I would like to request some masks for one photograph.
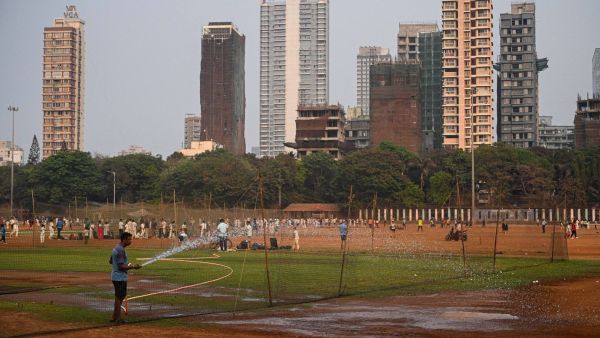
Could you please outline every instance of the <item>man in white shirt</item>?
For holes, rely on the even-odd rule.
[[[229,225],[223,220],[225,219],[220,219],[219,224],[217,227],[217,230],[220,248],[221,251],[227,251],[227,241],[228,233],[227,233]]]

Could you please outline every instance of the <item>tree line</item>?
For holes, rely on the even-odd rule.
[[[273,158],[258,158],[251,154],[236,156],[224,150],[218,150],[187,158],[176,152],[164,160],[159,156],[137,154],[113,157],[93,157],[87,152],[62,151],[38,163],[30,157],[28,165],[15,167],[14,192],[15,208],[30,209],[32,202],[32,191],[37,203],[65,206],[77,199],[104,203],[113,199],[113,171],[116,178],[116,201],[122,203],[172,201],[175,190],[177,200],[195,207],[231,207],[260,208],[262,199],[265,208],[285,207],[291,203],[312,202],[347,204],[351,185],[353,192],[353,207],[368,208],[373,206],[394,208],[433,207],[469,207],[471,199],[471,154],[458,150],[442,150],[420,156],[394,144],[384,142],[379,147],[355,151],[336,161],[330,154],[314,153],[299,161],[290,154],[282,154]],[[475,183],[478,206],[485,208],[508,207],[596,207],[600,201],[600,149],[550,150],[541,148],[517,149],[506,145],[498,144],[493,146],[480,146],[475,153]],[[10,167],[0,167],[0,203],[8,203],[10,198]]]

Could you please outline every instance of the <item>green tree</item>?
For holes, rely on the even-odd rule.
[[[339,192],[338,201],[345,202],[351,183],[356,195],[356,202],[359,207],[366,207],[372,203],[373,196],[377,193],[378,199],[378,205],[383,207],[402,204],[402,198],[399,193],[411,182],[406,173],[409,159],[402,152],[385,150],[379,148],[356,151],[343,158],[340,162],[340,166],[337,185]]]
[[[425,195],[418,185],[410,181],[404,188],[404,189],[399,192],[399,197],[402,202],[402,205],[409,208],[419,207],[420,208],[424,206]]]
[[[331,203],[336,201],[337,191],[335,184],[338,172],[338,164],[333,156],[327,153],[319,152],[310,154],[303,158],[300,163],[304,170],[304,192],[306,201],[323,202]]]
[[[56,154],[46,159],[33,170],[31,177],[31,183],[34,188],[36,195],[43,201],[53,204],[67,203],[75,196],[86,196],[97,197],[102,190],[100,175],[96,166],[89,153],[77,151],[61,151]]]
[[[155,201],[159,199],[160,195],[160,175],[164,168],[165,164],[161,158],[145,154],[130,154],[132,155],[119,156],[100,160],[99,166],[104,187],[103,191],[105,196],[112,200],[113,188],[113,180],[115,177],[116,189],[116,199],[129,202],[148,201]],[[112,172],[116,173],[114,178]]]
[[[211,204],[219,206],[228,206],[253,205],[256,200],[256,195],[258,188],[257,172],[255,167],[251,165],[246,157],[234,155],[224,150],[220,149],[215,151],[204,153],[192,159],[182,159],[174,166],[164,171],[161,178],[161,190],[170,192],[174,189],[178,196],[192,202],[206,201],[208,196],[212,193]]]
[[[444,206],[449,200],[452,195],[453,189],[452,185],[453,179],[451,175],[445,172],[437,172],[431,176],[429,180],[429,186],[428,197],[430,202],[437,206]]]
[[[34,165],[39,163],[40,157],[40,150],[36,135],[34,135],[33,138],[29,153],[27,165]]]

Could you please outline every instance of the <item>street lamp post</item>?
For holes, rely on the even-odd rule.
[[[471,147],[471,198],[472,196],[471,203],[471,225],[475,225],[475,214],[476,210],[475,199],[475,144],[474,139],[475,141],[474,128],[474,119],[473,112],[471,112],[470,124],[471,130],[471,141],[470,139]]]
[[[15,112],[19,110],[18,107],[8,106],[8,110],[12,112],[12,133],[11,154],[11,182],[10,203],[10,217],[13,217],[13,204],[14,184],[14,153],[15,149],[14,132],[14,117]]]

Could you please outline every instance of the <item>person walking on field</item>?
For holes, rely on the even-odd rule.
[[[10,234],[9,233],[9,237],[12,237],[14,233],[15,235],[15,237],[19,237],[19,226],[18,221],[14,218],[16,217],[12,217],[10,221],[11,228],[12,230]]]
[[[577,233],[577,226],[576,222],[572,222],[571,225],[571,238],[576,238],[574,239],[578,238]]]
[[[220,249],[222,251],[227,251],[227,245],[228,233],[227,233],[229,225],[223,220],[225,219],[220,219],[219,222],[220,222],[217,227],[218,236]]]
[[[542,229],[542,233],[545,233],[546,231],[547,222],[546,219],[543,219],[541,225]]]
[[[299,245],[299,235],[298,231],[296,227],[294,227],[293,236],[294,240],[294,244],[293,248],[295,251],[299,251],[300,246]]]
[[[113,314],[110,322],[115,323],[126,323],[121,317],[121,306],[127,294],[128,269],[139,269],[142,267],[138,264],[133,264],[129,263],[127,254],[125,248],[132,243],[132,234],[125,232],[120,236],[120,243],[113,248],[109,262],[112,266],[111,278],[115,291],[115,297]]]
[[[61,230],[62,231],[64,226],[64,222],[62,218],[63,217],[59,217],[56,224],[58,234],[57,235],[57,239],[64,239],[61,234]]]
[[[6,241],[6,224],[3,218],[0,218],[0,242],[1,240],[4,244],[8,243]]]
[[[417,230],[417,232],[421,231],[422,233],[423,229],[423,220],[420,216],[418,219]]]
[[[344,220],[342,221],[339,227],[341,242],[341,250],[344,250],[345,247],[347,242],[348,227]]]
[[[38,223],[40,227],[40,243],[42,243],[42,245],[45,241],[45,224],[43,222],[39,222],[41,223]]]

